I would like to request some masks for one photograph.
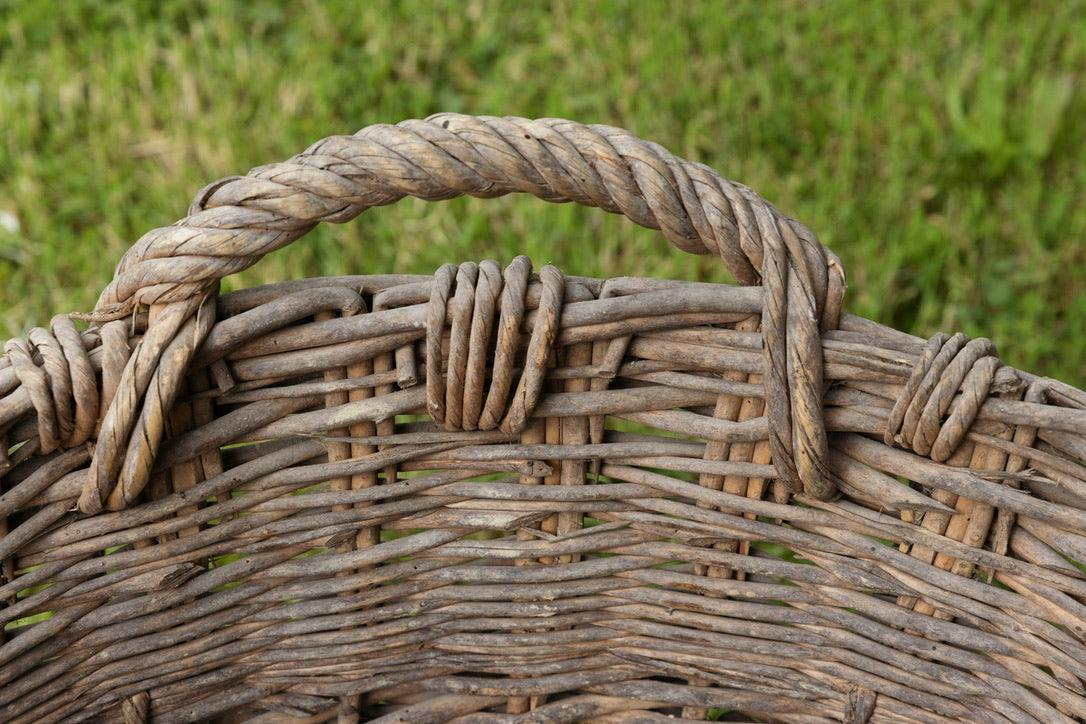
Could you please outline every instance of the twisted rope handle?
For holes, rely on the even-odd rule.
[[[162,306],[147,335],[155,344],[144,344],[129,361],[116,401],[104,420],[89,481],[80,504],[85,511],[124,506],[146,483],[162,431],[136,427],[136,420],[162,419],[173,397],[161,385],[181,375],[162,371],[167,364],[182,370],[196,349],[175,342],[186,335],[197,347],[207,329],[208,306],[201,304],[223,277],[254,265],[262,256],[296,240],[322,221],[344,223],[368,208],[393,203],[408,195],[428,200],[450,199],[464,194],[488,199],[514,192],[528,193],[550,202],[571,201],[625,215],[643,227],[660,229],[671,243],[687,252],[717,254],[739,283],[764,286],[765,385],[774,464],[789,488],[826,500],[836,491],[824,463],[828,446],[822,416],[822,352],[820,331],[835,328],[845,287],[840,261],[805,227],[744,186],[728,181],[710,167],[678,158],[660,146],[610,126],[587,126],[560,119],[535,120],[440,114],[427,119],[367,127],[353,136],[331,136],[283,163],[254,168],[247,176],[222,178],[199,192],[185,220],[147,233],[125,255],[96,305],[93,319],[116,319],[140,307]],[[137,411],[136,399],[164,409]],[[153,377],[158,386],[154,395],[146,394]]]

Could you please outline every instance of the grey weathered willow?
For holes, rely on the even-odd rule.
[[[297,157],[208,185],[179,223],[147,233],[125,256],[82,331],[66,316],[7,344],[0,365],[0,617],[0,720],[7,722],[154,721],[656,722],[674,718],[782,722],[1049,722],[1086,720],[1086,537],[1086,393],[1002,365],[988,340],[940,334],[926,341],[841,312],[845,281],[839,262],[810,231],[746,188],[622,130],[563,121],[441,115],[322,140]],[[432,200],[515,192],[597,207],[658,230],[683,251],[718,254],[742,287],[653,279],[587,279],[517,259],[443,266],[432,276],[377,275],[298,280],[220,295],[217,282],[326,221],[340,222],[408,195]]]

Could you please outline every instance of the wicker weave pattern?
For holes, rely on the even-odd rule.
[[[0,613],[7,628],[0,650],[0,721],[173,721],[652,722],[728,710],[771,722],[1037,722],[1086,720],[1086,577],[1071,560],[1086,561],[1086,393],[1001,365],[990,342],[940,334],[927,342],[839,311],[844,287],[839,263],[808,230],[742,186],[617,129],[554,121],[443,116],[323,140],[298,157],[205,187],[184,221],[146,234],[129,252],[82,333],[67,316],[6,345],[0,368],[0,431],[8,458],[0,473]],[[493,197],[512,192],[596,206],[656,229],[685,251],[718,254],[745,288],[654,279],[586,279],[518,259],[444,266],[431,276],[380,275],[300,280],[217,296],[218,280],[301,236],[319,221],[347,221],[365,209],[403,198]]]

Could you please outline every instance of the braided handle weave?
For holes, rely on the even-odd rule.
[[[622,129],[554,119],[535,120],[439,114],[425,120],[367,127],[353,136],[331,136],[283,163],[258,167],[243,177],[227,177],[200,191],[184,220],[147,233],[126,253],[92,315],[99,320],[119,318],[138,308],[160,305],[144,343],[130,361],[116,399],[103,423],[91,475],[80,504],[85,511],[124,506],[146,483],[162,431],[151,421],[164,415],[172,401],[163,378],[175,379],[194,351],[182,346],[206,333],[210,308],[203,302],[223,277],[254,265],[262,256],[296,240],[322,221],[344,223],[370,207],[391,204],[408,195],[428,200],[450,199],[464,194],[488,199],[519,191],[552,202],[573,201],[624,215],[644,227],[662,230],[669,241],[687,252],[717,254],[739,283],[764,286],[765,385],[774,464],[789,488],[826,500],[836,490],[824,465],[827,445],[822,416],[822,349],[819,332],[836,326],[845,284],[840,262],[804,225],[786,216],[745,186],[728,181],[708,166],[687,161]]]

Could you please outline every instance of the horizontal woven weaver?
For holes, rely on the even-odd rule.
[[[83,329],[67,315],[6,344],[0,370],[0,718],[5,722],[647,722],[678,719],[774,722],[1086,722],[1086,393],[1003,365],[989,340],[943,334],[926,341],[842,312],[845,284],[840,262],[808,229],[744,187],[619,129],[566,121],[441,115],[324,139],[291,160],[218,181],[199,192],[186,219],[144,235],[127,253]],[[602,208],[654,229],[685,252],[718,254],[740,286],[639,278],[587,279],[517,259],[442,266],[433,276],[377,275],[298,280],[219,295],[218,282],[326,221],[338,223],[403,198],[495,197],[515,192]]]

